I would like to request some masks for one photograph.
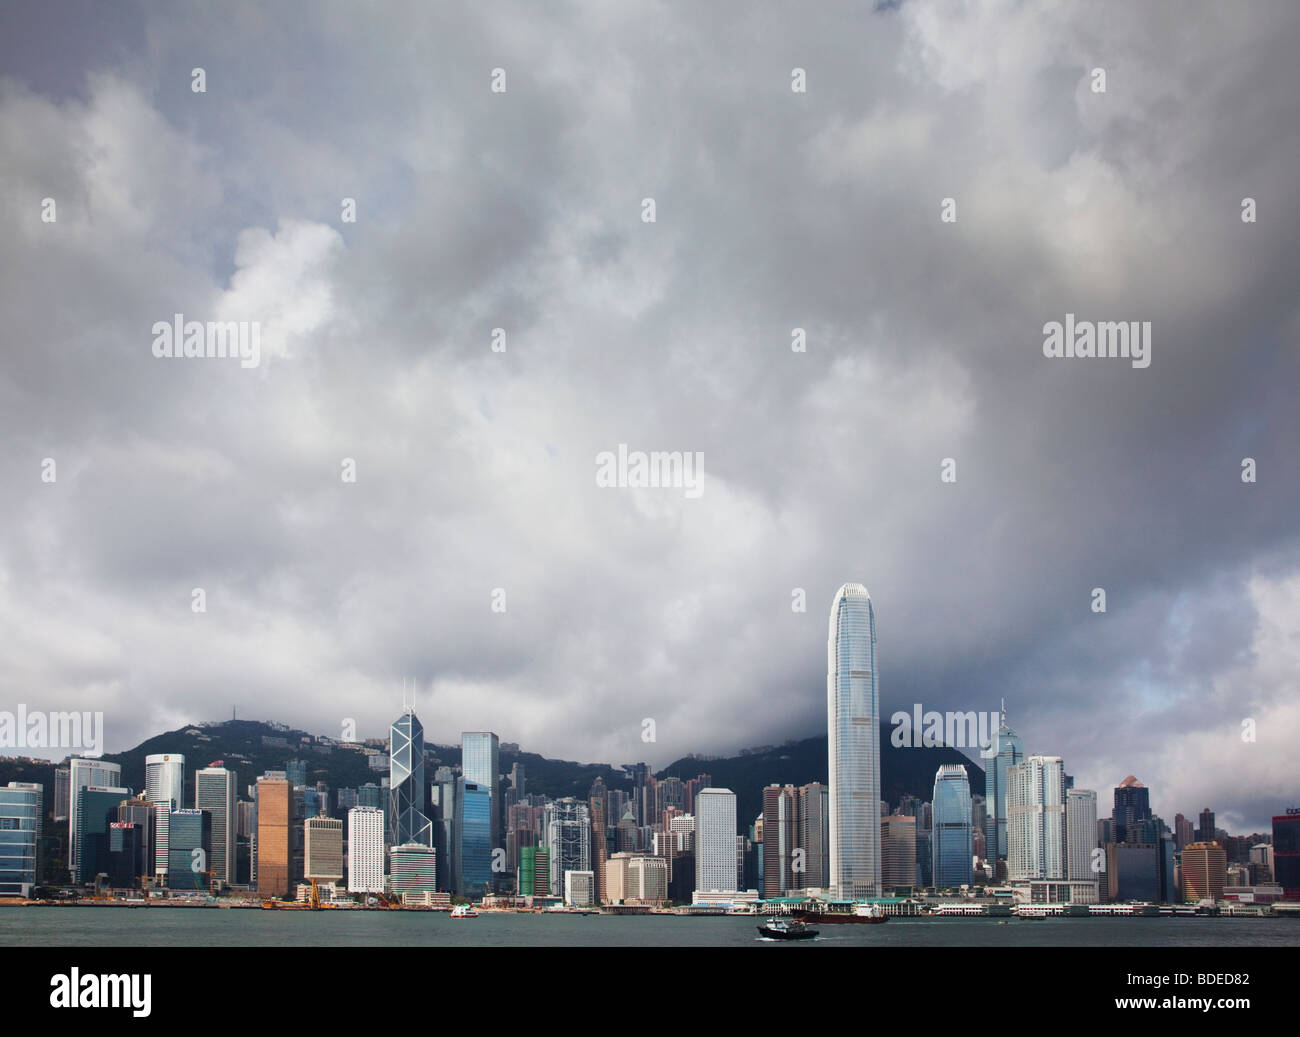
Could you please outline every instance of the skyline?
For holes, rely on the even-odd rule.
[[[1267,829],[1269,819],[1279,811],[1298,805],[1293,799],[1280,798],[1261,824],[1240,823],[1229,813],[1215,806],[1220,800],[1213,797],[1208,806],[1196,807],[1175,802],[1182,797],[1178,790],[1167,790],[1153,789],[1140,780],[1137,785],[1156,795],[1151,810],[1172,826],[1174,818],[1180,814],[1194,822],[1207,808],[1215,818],[1217,827],[1232,834],[1249,834]],[[744,758],[748,750],[770,750],[779,749],[788,744],[817,740],[821,736],[815,735],[801,739],[793,738],[776,745],[742,747],[732,754],[712,755],[688,755],[681,760],[697,760],[702,768],[706,769],[711,760]],[[1108,807],[1111,799],[1106,795],[1127,786],[1135,777],[1135,773],[1130,773],[1121,778],[1085,788],[1081,783],[1077,790],[1072,788],[1070,792],[1091,792],[1096,795],[1098,804]],[[119,766],[116,762],[100,758],[86,758],[73,754],[60,757],[31,757],[12,754],[0,754],[0,759],[30,759],[55,765],[64,764],[74,759],[84,764],[97,764],[103,759],[111,766]],[[981,768],[979,756],[967,755],[963,766],[980,768],[985,775],[985,798],[990,820],[994,817],[994,800],[990,785],[992,770]],[[622,771],[649,762],[645,761],[618,763],[610,761],[581,759],[561,761],[583,766],[607,766],[616,771]],[[302,732],[314,738],[319,737],[324,733],[313,733],[279,722],[254,719],[248,722],[273,725],[279,729]],[[556,757],[548,757],[519,744],[518,753],[522,755],[541,755],[550,760],[560,760]],[[427,745],[452,749],[457,748],[458,739],[447,743],[428,741]],[[226,721],[196,721],[197,726],[219,726]],[[377,739],[360,737],[353,743],[340,743],[359,745]],[[949,764],[941,764],[936,769],[936,778],[941,770]],[[943,746],[965,753],[970,751],[957,747]],[[206,767],[196,766],[189,769],[193,771],[203,771]],[[146,741],[161,737],[163,732],[149,737]],[[415,714],[416,706],[403,706]],[[665,769],[651,767],[652,774]],[[1175,801],[1172,806],[1164,806],[1170,799]],[[463,732],[463,734],[481,734],[486,732]],[[1044,756],[1049,754],[1033,753],[1028,755]],[[143,788],[137,794],[145,795]],[[993,764],[994,760],[987,760],[987,764]],[[1068,770],[1070,764],[1065,760]],[[516,750],[504,750],[511,753]]]
[[[233,707],[335,735],[344,718],[381,732],[403,674],[438,740],[488,728],[554,757],[665,762],[822,729],[821,607],[846,576],[868,581],[887,645],[879,708],[993,711],[1005,696],[1027,752],[1060,754],[1082,786],[1101,789],[1135,772],[1167,808],[1209,803],[1240,828],[1293,798],[1300,662],[1300,426],[1299,182],[1294,118],[1300,21],[1291,2],[1062,5],[820,3],[815,11],[738,4],[394,5],[363,13],[343,1],[297,10],[125,4],[9,4],[0,9],[1,236],[0,452],[0,707],[103,712],[110,752]],[[184,321],[239,324],[258,360],[174,355]],[[1143,358],[1055,356],[1055,327],[1114,343],[1120,328],[1140,330]]]

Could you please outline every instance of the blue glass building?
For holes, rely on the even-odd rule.
[[[466,781],[463,787],[462,820],[459,826],[461,844],[458,856],[461,870],[460,893],[471,898],[479,898],[489,891],[492,881],[491,797],[486,786]]]
[[[502,831],[502,814],[498,784],[499,772],[499,738],[494,732],[479,731],[475,732],[462,732],[461,739],[462,754],[461,769],[465,781],[479,786],[488,792],[490,804],[490,843],[492,847],[504,846]]]
[[[970,884],[972,880],[973,862],[971,798],[967,771],[963,765],[946,765],[941,766],[936,775],[933,794],[932,865],[933,885],[937,888],[950,888]]]
[[[1008,769],[1024,761],[1023,745],[1018,735],[1008,725],[1003,701],[999,727],[992,741],[994,753],[986,768],[985,815],[986,856],[996,875],[999,861],[1006,861],[1008,854],[1007,819]]]
[[[15,783],[7,787],[0,787],[0,896],[27,897],[36,882],[36,867],[41,793],[37,790],[15,787]]]
[[[205,890],[209,889],[211,841],[211,815],[208,811],[195,809],[179,809],[170,812],[167,880],[169,888],[176,890]]]
[[[833,601],[829,624],[827,694],[828,703],[829,835],[830,884],[834,896],[848,898],[878,896],[882,891],[882,864],[880,840],[880,750],[878,675],[876,665],[876,629],[873,605],[864,585],[843,584]]]

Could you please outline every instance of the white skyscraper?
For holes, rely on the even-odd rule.
[[[69,761],[69,802],[68,811],[69,833],[68,844],[69,848],[68,865],[75,873],[76,859],[76,846],[78,817],[77,804],[79,790],[88,787],[119,787],[121,783],[121,768],[119,764],[103,761],[99,759],[74,758]]]
[[[348,811],[348,891],[354,893],[383,893],[385,888],[384,875],[384,846],[385,832],[384,813],[382,809],[371,807],[354,807]]]
[[[168,831],[170,811],[183,808],[183,796],[185,757],[181,754],[155,754],[146,756],[145,799],[155,806],[155,871],[157,875],[167,875],[169,846]]]
[[[1033,755],[1007,770],[1007,795],[1008,881],[1066,879],[1066,848],[1065,779],[1062,761],[1059,756]]]
[[[695,829],[696,891],[700,893],[733,892],[738,889],[736,860],[737,820],[736,796],[731,790],[719,788],[705,788],[695,796]]]
[[[210,767],[197,770],[195,777],[195,808],[211,813],[211,849],[210,868],[214,887],[235,883],[236,813],[235,773],[223,767]]]
[[[565,797],[548,804],[543,812],[543,832],[548,853],[550,891],[553,896],[562,896],[564,892],[564,874],[569,871],[590,871],[592,858],[591,849],[591,824],[588,804],[571,797]]]
[[[828,646],[829,839],[830,883],[834,897],[850,898],[876,896],[881,894],[879,702],[874,609],[865,586],[856,583],[843,585],[835,595],[830,616]]]
[[[1068,870],[1067,878],[1071,880],[1086,880],[1097,881],[1100,875],[1092,869],[1093,850],[1097,847],[1097,796],[1094,790],[1070,788],[1066,794],[1066,810]]]

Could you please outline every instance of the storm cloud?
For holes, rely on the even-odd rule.
[[[1300,649],[1299,414],[1300,15],[1290,3],[849,4],[493,3],[464,4],[154,5],[7,4],[0,16],[0,487],[0,706],[104,711],[109,752],[185,722],[248,715],[335,735],[350,716],[362,737],[384,735],[410,679],[429,739],[485,728],[546,756],[662,765],[689,752],[722,753],[824,730],[827,611],[840,583],[864,582],[878,611],[882,709],[1007,710],[1028,751],[1062,755],[1077,784],[1100,792],[1136,773],[1165,819],[1211,806],[1224,827],[1252,831],[1295,800]],[[261,363],[153,356],[151,326],[176,316],[260,324]],[[1151,363],[1043,356],[1045,323],[1078,320],[1151,322]],[[596,457],[619,448],[703,454],[703,492],[596,485]]]

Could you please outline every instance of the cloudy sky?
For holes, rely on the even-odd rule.
[[[1300,797],[1300,523],[1300,300],[1300,13],[1293,4],[1143,3],[498,3],[288,5],[8,3],[0,11],[0,625],[0,708],[103,710],[109,752],[186,722],[241,714],[336,735],[351,716],[361,737],[384,735],[410,681],[430,739],[486,728],[552,757],[662,765],[687,752],[718,753],[824,732],[827,611],[840,583],[864,582],[877,608],[882,709],[1007,709],[1029,752],[1061,754],[1078,784],[1102,791],[1136,773],[1166,819],[1210,805],[1229,830],[1253,830]],[[1151,363],[1043,356],[1044,323],[1077,319],[1152,322]],[[155,321],[257,321],[261,363],[153,356]],[[596,455],[618,449],[703,453],[703,492],[597,486]]]

